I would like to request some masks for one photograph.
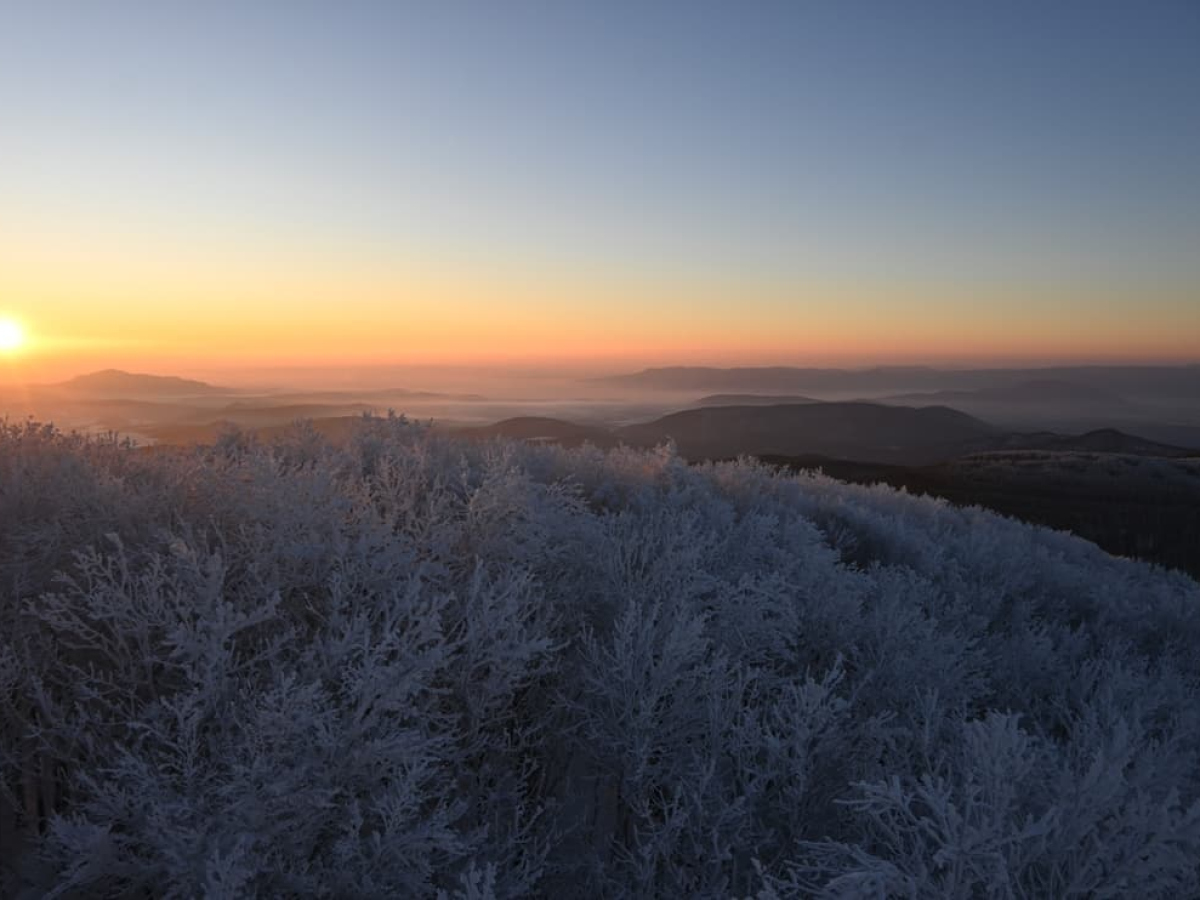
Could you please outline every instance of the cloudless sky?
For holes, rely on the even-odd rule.
[[[125,360],[247,362],[577,360],[804,363],[1053,359],[1200,359],[1200,2],[1171,2],[451,2],[5,2],[0,2],[0,314],[18,317],[33,336],[25,366]]]

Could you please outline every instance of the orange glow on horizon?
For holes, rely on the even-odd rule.
[[[107,367],[168,372],[230,367],[431,364],[591,364],[610,367],[683,364],[752,365],[990,364],[1006,361],[1200,361],[1200,287],[1188,285],[1147,286],[902,284],[790,278],[776,275],[738,281],[677,273],[605,273],[549,267],[403,259],[344,253],[271,253],[154,245],[143,252],[127,240],[96,244],[13,235],[0,250],[0,304],[36,338],[7,360],[5,378],[31,380]],[[1130,309],[1147,310],[1131,321]]]

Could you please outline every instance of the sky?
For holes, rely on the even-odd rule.
[[[649,363],[830,364],[1200,360],[1200,2],[1103,2],[585,2],[76,2],[0,0],[0,319],[20,322],[27,340],[1,361],[10,376],[40,377],[109,365],[155,371],[261,365],[568,363],[622,367]]]

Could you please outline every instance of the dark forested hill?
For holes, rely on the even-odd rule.
[[[602,447],[614,446],[617,442],[615,436],[608,430],[547,417],[528,416],[508,419],[486,426],[459,429],[456,433],[462,436],[475,439],[498,438],[518,439],[530,442],[556,443],[565,446],[576,446],[587,442]]]
[[[634,445],[650,445],[673,439],[680,453],[689,458],[724,458],[745,455],[780,455],[817,454],[868,461],[913,463],[938,460],[960,455],[968,449],[984,449],[997,430],[986,423],[946,407],[909,408],[867,403],[821,403],[746,407],[738,406],[685,410],[645,424],[629,426],[615,432],[623,440]]]
[[[799,458],[768,457],[765,461],[798,469],[818,468],[833,477],[863,484],[883,483],[915,493],[936,496],[961,505],[977,505],[1026,521],[1076,533],[1116,555],[1135,557],[1184,570],[1200,578],[1200,458],[1187,459],[1088,451],[1086,439],[1078,450],[1026,451],[985,453],[931,466],[883,465],[815,457]]]

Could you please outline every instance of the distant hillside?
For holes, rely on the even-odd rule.
[[[358,415],[380,412],[379,405],[346,402],[348,403],[302,403],[278,405],[257,405],[249,403],[235,403],[218,409],[204,410],[194,415],[191,420],[194,425],[205,422],[222,421],[246,428],[268,427],[279,424],[287,424],[300,420],[314,420]]]
[[[587,443],[606,449],[619,444],[649,448],[672,439],[681,455],[692,460],[733,458],[742,455],[820,458],[878,464],[921,465],[953,460],[969,454],[998,451],[1099,452],[1181,459],[1196,452],[1107,429],[1074,436],[1047,431],[1015,432],[1002,430],[962,412],[944,407],[917,408],[860,402],[846,403],[815,403],[701,407],[674,413],[650,422],[612,429],[542,416],[519,416],[483,426],[439,422],[437,429],[471,440],[502,438],[574,447]],[[318,431],[335,440],[345,438],[366,409],[329,406],[245,407],[236,404],[216,410],[199,412],[190,422],[147,423],[131,430],[158,443],[178,445],[211,441],[228,428],[240,428],[270,439],[305,419]]]
[[[488,398],[478,394],[448,393],[400,388],[385,388],[387,389],[290,391],[259,394],[245,404],[249,405],[350,403],[374,401],[380,403],[391,400],[401,403],[427,401],[485,402]]]
[[[155,443],[166,446],[189,446],[214,442],[224,434],[238,432],[265,441],[272,441],[288,435],[298,428],[310,428],[331,441],[342,442],[349,439],[360,426],[363,420],[362,414],[305,419],[279,420],[259,425],[252,425],[226,418],[200,423],[187,424],[174,423],[166,425],[140,428],[139,433]]]
[[[455,434],[476,439],[483,439],[499,437],[544,443],[554,443],[566,446],[577,446],[588,442],[600,447],[615,446],[616,440],[612,433],[603,429],[547,417],[534,417],[530,416],[507,419],[488,426],[460,429]]]
[[[887,399],[894,401],[933,403],[953,403],[967,401],[985,403],[1026,403],[1035,404],[1064,403],[1102,405],[1114,408],[1128,405],[1127,401],[1117,393],[1102,387],[1057,379],[1035,379],[996,387],[973,390],[951,390],[903,395]]]
[[[1134,398],[1164,400],[1200,399],[1200,365],[1182,366],[1069,366],[1032,369],[937,369],[925,367],[881,367],[866,369],[841,369],[785,367],[663,367],[603,378],[598,381],[627,388],[669,391],[782,393],[786,392],[843,394],[847,392],[882,393],[989,390],[1029,382],[1065,382]]]
[[[769,457],[763,461],[796,469],[819,469],[833,478],[865,484],[882,483],[914,493],[933,495],[963,506],[980,506],[1021,520],[1073,532],[1116,555],[1134,557],[1181,569],[1200,578],[1200,459],[1164,458],[1160,455],[1088,451],[1085,447],[1104,444],[1111,436],[1095,433],[1077,438],[1057,438],[1058,449],[999,451],[978,454],[931,466],[884,465],[813,457]],[[1122,434],[1122,445],[1138,440]],[[1141,450],[1153,449],[1149,442],[1142,442]]]
[[[646,369],[640,372],[606,377],[597,380],[630,388],[683,391],[687,390],[733,392],[777,393],[798,390],[872,390],[887,386],[936,383],[938,371],[922,367],[888,367],[859,370],[783,367],[664,367]]]
[[[680,454],[688,459],[731,458],[743,455],[823,458],[863,462],[917,465],[948,461],[971,454],[996,451],[1099,452],[1163,458],[1185,458],[1194,452],[1108,429],[1069,436],[1052,432],[1011,433],[947,407],[908,408],[858,402],[706,407],[686,410],[648,422],[612,430],[546,417],[521,417],[504,420],[488,426],[456,429],[455,434],[473,439],[502,438],[575,446],[586,443],[605,448],[621,443],[637,447],[648,447],[673,440]]]
[[[1148,457],[1183,458],[1197,455],[1197,451],[1152,441],[1113,429],[1100,429],[1076,436],[1046,435],[1009,435],[998,449],[1033,449],[1066,452],[1084,452],[1118,454]]]
[[[759,406],[789,404],[802,404],[823,402],[812,398],[798,395],[764,394],[716,394],[703,397],[695,402],[695,406],[707,407],[724,406]]]
[[[729,458],[744,454],[753,455],[775,454],[784,455],[819,454],[848,459],[911,463],[951,458],[971,449],[985,449],[997,436],[995,427],[949,407],[907,408],[857,402],[756,406],[717,407],[687,410],[651,422],[618,429],[617,436],[629,444],[649,445],[672,439],[681,455],[690,458]]]
[[[79,396],[114,398],[152,398],[232,394],[231,389],[219,387],[203,382],[176,377],[134,373],[111,369],[80,376],[51,386],[55,389]]]

